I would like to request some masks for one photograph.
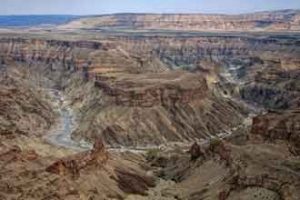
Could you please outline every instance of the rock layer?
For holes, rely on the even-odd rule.
[[[26,80],[30,74],[25,74],[12,67],[8,69],[4,68],[1,69],[0,84],[0,137],[14,137],[18,135],[30,135],[35,136],[39,135],[44,134],[44,131],[49,129],[52,124],[54,124],[55,114],[51,105],[47,102],[46,98],[40,90],[41,89],[33,85],[31,81]]]
[[[295,31],[300,29],[299,12],[298,10],[281,10],[283,11],[265,12],[238,15],[196,14],[124,14],[106,15],[83,18],[74,21],[60,27],[64,29],[99,29],[103,28],[128,29],[136,29],[173,30],[206,31]]]
[[[266,140],[273,141],[278,140],[282,140],[288,142],[291,146],[291,152],[298,154],[300,153],[300,148],[299,144],[300,138],[299,120],[300,114],[298,110],[288,110],[284,111],[270,112],[268,114],[262,115],[254,118],[253,121],[252,134],[256,134],[262,136]]]
[[[205,138],[225,132],[239,125],[246,112],[242,105],[237,104],[228,98],[223,98],[214,86],[217,82],[226,87],[220,74],[230,73],[234,79],[244,82],[252,82],[258,72],[263,69],[268,71],[270,66],[296,68],[299,62],[297,57],[299,50],[294,36],[283,37],[270,35],[262,37],[258,37],[250,35],[242,36],[237,34],[229,36],[204,36],[200,35],[172,37],[134,36],[113,36],[114,40],[109,40],[105,37],[99,40],[80,40],[34,39],[30,37],[20,38],[2,39],[0,45],[2,62],[8,64],[21,63],[39,72],[55,82],[58,87],[67,88],[75,105],[79,105],[80,112],[85,114],[81,119],[79,128],[75,133],[74,138],[92,140],[95,135],[101,135],[105,143],[114,146],[122,145],[131,146],[158,145],[168,142],[190,141],[194,138]],[[85,81],[68,81],[66,77],[72,78],[74,73],[79,73]],[[241,94],[246,100],[248,96],[253,97],[250,89],[241,90]],[[88,85],[90,93],[81,89],[84,85]],[[92,89],[91,83],[93,83],[99,91]]]

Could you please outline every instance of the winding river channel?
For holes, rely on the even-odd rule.
[[[72,139],[71,135],[78,125],[76,118],[76,114],[69,105],[69,103],[64,97],[63,93],[60,91],[52,89],[47,89],[48,92],[51,98],[51,100],[59,116],[56,124],[44,138],[47,142],[55,146],[56,146],[80,152],[92,149],[93,145],[87,142],[83,141],[76,141]],[[150,149],[171,149],[175,146],[190,147],[191,143],[174,142],[169,144],[167,146],[163,145],[159,146],[135,147],[127,147],[113,148],[107,147],[108,152],[109,151],[125,152],[128,151],[134,153],[144,153]],[[235,127],[228,131],[215,134],[218,137],[223,139],[231,136],[233,132],[242,127],[247,127],[251,126],[252,122],[252,118],[256,116],[257,114],[262,112],[262,110],[258,111],[258,109],[253,106],[249,107],[250,105],[240,100],[234,99],[239,102],[236,103],[242,103],[249,108],[253,112],[250,112],[249,116],[245,118],[243,122],[239,126]],[[205,140],[197,141],[201,144],[205,144],[209,142],[209,139]]]
[[[56,146],[57,146],[78,151],[83,151],[88,150],[92,148],[92,145],[84,141],[77,142],[77,141],[71,139],[72,132],[77,128],[76,116],[73,110],[68,106],[68,102],[65,99],[61,91],[51,89],[49,92],[50,96],[55,108],[59,115],[58,120],[55,126],[51,129],[49,134],[46,135],[45,139],[50,143]]]

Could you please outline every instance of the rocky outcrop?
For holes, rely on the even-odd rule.
[[[83,18],[73,21],[68,24],[61,26],[62,29],[90,29],[113,28],[138,29],[174,30],[212,31],[296,31],[300,29],[299,18],[299,10],[281,10],[283,11],[265,12],[261,12],[249,14],[237,15],[228,15],[184,14],[124,14],[106,15]]]
[[[201,148],[208,148],[205,158],[200,158],[190,161],[189,154],[178,151],[178,150],[165,153],[165,159],[162,166],[161,176],[167,179],[176,180],[175,184],[164,191],[165,196],[170,198],[175,197],[183,199],[221,199],[219,200],[244,199],[248,200],[255,199],[291,199],[295,200],[299,198],[300,194],[297,190],[299,190],[299,174],[297,166],[299,162],[299,158],[294,156],[290,153],[287,145],[278,144],[270,145],[263,142],[253,141],[249,141],[244,145],[235,146],[225,140],[220,142],[212,142],[208,147],[204,144]],[[161,151],[160,156],[164,155]]]
[[[228,71],[240,82],[252,82],[258,71],[274,66],[279,68],[287,66],[291,68],[297,66],[299,49],[294,36],[269,35],[262,37],[251,35],[230,34],[221,36],[217,34],[207,35],[182,35],[178,36],[168,35],[162,37],[125,34],[120,36],[115,35],[95,40],[85,39],[89,42],[84,43],[82,38],[66,41],[57,36],[44,39],[35,39],[29,36],[3,40],[0,46],[1,57],[6,65],[15,64],[21,64],[39,72],[53,81],[56,87],[67,89],[70,93],[74,105],[80,112],[85,114],[80,121],[80,128],[74,132],[74,138],[92,140],[95,135],[101,135],[105,143],[113,146],[124,145],[128,146],[157,145],[171,141],[177,142],[194,141],[194,138],[206,138],[227,131],[241,123],[243,116],[247,113],[246,109],[227,98],[223,98],[215,88],[216,82],[225,87],[221,74]],[[76,72],[82,76],[84,81],[68,81]],[[240,94],[247,99],[256,95],[245,89],[245,93],[241,90]],[[89,85],[86,92],[81,90],[85,85]],[[99,91],[92,89],[92,82]],[[255,100],[261,99],[255,96]]]
[[[0,156],[1,160],[4,160],[9,162],[13,162],[17,160],[24,161],[25,161],[27,156],[26,157],[26,152],[22,152],[21,148],[18,146],[13,146],[10,148],[4,149],[4,152],[2,149]],[[32,155],[35,154],[36,156],[36,153],[34,152],[30,153],[29,152],[29,157],[31,157],[30,154]]]
[[[44,133],[44,131],[48,130],[54,122],[55,114],[49,102],[45,98],[44,93],[39,91],[39,87],[33,86],[31,82],[25,78],[30,75],[23,72],[25,71],[20,71],[11,67],[8,69],[4,68],[1,70],[0,81],[0,137],[14,137],[18,135],[40,135]]]
[[[246,100],[252,101],[269,109],[280,109],[299,108],[300,96],[300,87],[299,89],[300,81],[300,71],[297,66],[295,69],[283,69],[278,66],[277,67],[273,67],[264,69],[263,71],[258,73],[255,77],[253,82],[245,85],[240,90],[241,97]],[[299,64],[295,64],[299,66]]]
[[[73,177],[78,178],[79,175],[81,170],[90,166],[99,167],[103,167],[108,159],[108,154],[105,149],[104,145],[101,139],[99,139],[95,140],[95,141],[93,149],[89,151],[77,154],[73,156],[61,159],[62,160],[57,161],[45,169],[48,172],[57,174],[61,176],[67,175],[71,175]]]
[[[195,160],[199,158],[201,156],[205,156],[205,155],[202,150],[200,146],[199,147],[198,143],[195,142],[191,147],[189,151],[191,155],[191,160]]]
[[[137,174],[137,172],[132,172],[125,170],[121,168],[118,168],[115,170],[116,174],[116,180],[118,183],[119,188],[123,191],[127,193],[134,194],[140,194],[144,195],[148,194],[145,192],[147,191],[149,187],[154,187],[155,185],[155,181],[153,177],[148,176],[144,176],[140,174]]]
[[[40,79],[23,75],[13,76],[1,82],[0,117],[1,138],[0,147],[0,199],[125,199],[128,193],[146,195],[149,188],[155,186],[155,182],[142,156],[129,153],[112,152],[108,154],[103,143],[113,147],[139,147],[158,148],[149,159],[156,167],[162,168],[156,173],[171,183],[167,190],[159,188],[162,181],[150,192],[174,199],[268,199],[299,199],[299,140],[299,125],[298,121],[299,93],[299,38],[297,34],[290,35],[251,33],[244,34],[234,33],[223,34],[215,33],[183,33],[178,35],[176,31],[164,33],[143,33],[91,34],[79,32],[66,40],[67,33],[54,30],[56,34],[35,33],[36,35],[12,33],[0,39],[0,69],[15,65],[44,77]],[[204,22],[202,16],[195,15],[167,16],[155,15],[161,19],[160,25],[151,15],[122,15],[117,21],[111,21],[109,26],[121,25],[139,28],[198,29],[209,26],[218,29],[221,25],[227,30],[246,30],[258,27],[264,29],[283,30],[294,30],[299,20],[296,13],[291,10],[276,14],[262,13],[251,20],[247,14],[243,19],[227,16],[217,17],[211,16],[214,21]],[[85,139],[96,142],[92,150],[72,155],[74,151],[54,147],[33,136],[42,134],[53,122],[52,109],[35,86],[49,85],[65,90],[71,107],[82,115],[78,116],[78,127],[73,135],[74,139]],[[227,136],[248,132],[248,118],[244,121],[250,107],[235,99],[231,95],[241,96],[247,100],[281,109],[254,118],[251,136],[235,145],[225,141]],[[203,139],[207,141],[195,143],[188,153],[185,145]],[[211,139],[226,135],[224,140]],[[23,76],[28,80],[20,82],[18,78]],[[106,26],[106,17],[99,25]],[[285,21],[291,24],[287,29]],[[121,21],[127,16],[129,20]],[[40,124],[39,131],[35,132]]]
[[[17,137],[13,140],[1,139],[0,148],[0,198],[4,200],[14,197],[19,197],[23,199],[55,199],[59,200],[68,199],[78,199],[83,198],[88,199],[92,198],[102,200],[113,198],[114,199],[125,199],[129,193],[140,194],[145,194],[149,187],[154,186],[154,179],[150,176],[146,175],[146,173],[137,163],[142,164],[140,160],[133,160],[115,155],[107,160],[106,155],[102,142],[95,144],[94,150],[82,154],[72,155],[67,150],[59,149],[46,145],[42,142],[35,139],[29,135],[27,139],[21,136]],[[33,142],[31,148],[27,150],[23,142],[27,140]],[[11,143],[18,144],[13,146]],[[49,166],[52,161],[54,163]]]
[[[130,80],[121,80],[115,79],[112,81],[103,81],[97,76],[95,84],[100,88],[108,95],[112,97],[117,105],[121,106],[140,107],[145,107],[162,106],[171,107],[176,104],[187,104],[193,101],[199,101],[207,97],[208,93],[208,87],[204,78],[199,74],[179,73],[175,73],[141,75],[137,74],[130,77]]]
[[[270,141],[281,140],[287,141],[291,145],[291,151],[294,152],[300,153],[300,148],[299,144],[300,138],[300,131],[299,126],[300,112],[297,110],[288,110],[284,111],[270,112],[264,115],[258,116],[253,119],[253,124],[251,132],[252,134],[261,136],[266,140]]]

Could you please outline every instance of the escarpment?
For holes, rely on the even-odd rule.
[[[84,92],[76,87],[76,82],[71,83],[69,93],[72,97],[74,105],[80,105],[83,99],[91,99],[91,103],[79,106],[81,111],[86,114],[81,118],[81,124],[78,129],[74,132],[73,136],[77,139],[85,138],[89,139],[100,133],[106,144],[116,147],[120,145],[133,146],[154,145],[165,144],[171,141],[177,142],[192,141],[192,138],[204,138],[219,134],[223,130],[227,130],[239,124],[242,116],[246,114],[246,109],[241,106],[237,105],[230,100],[222,99],[209,91],[207,84],[201,74],[195,74],[183,72],[173,72],[177,80],[172,81],[172,77],[170,73],[146,77],[143,75],[136,75],[130,78],[130,81],[135,80],[129,88],[125,80],[119,82],[115,81],[108,86],[116,90],[124,90],[122,94],[116,93],[108,93],[99,86],[95,87],[90,92],[91,86],[82,86],[86,83],[79,84],[82,88],[86,88],[89,92]],[[94,93],[96,89],[102,93]],[[154,93],[146,93],[154,90]]]
[[[237,63],[242,59],[250,59],[257,62],[274,62],[280,65],[292,66],[298,59],[296,55],[300,52],[297,46],[297,42],[293,36],[288,36],[283,38],[279,35],[262,37],[233,35],[224,36],[212,35],[197,36],[197,35],[175,37],[169,36],[162,37],[146,36],[129,36],[113,36],[114,40],[107,41],[105,37],[99,41],[72,41],[39,39],[5,38],[1,38],[1,58],[5,60],[26,61],[42,61],[48,64],[59,62],[82,69],[87,68],[91,73],[126,72],[151,72],[164,71],[171,68],[195,68],[203,58],[224,62],[226,60],[231,64]]]
[[[282,140],[288,142],[291,146],[291,152],[295,153],[299,155],[300,151],[299,140],[300,137],[299,120],[300,115],[299,110],[287,110],[285,111],[277,111],[271,112],[267,114],[259,116],[253,119],[253,125],[251,133],[255,135],[259,135],[265,140],[273,142],[277,140]]]
[[[295,67],[289,70],[285,69],[281,69],[280,67],[274,68],[269,69],[267,68],[259,73],[255,77],[255,81],[249,84],[246,84],[241,90],[241,94],[244,99],[247,99],[263,105],[267,108],[272,109],[280,109],[299,108],[299,104],[300,96],[299,90],[300,70],[299,71],[300,63],[296,62]]]
[[[289,151],[288,145],[276,144],[267,144],[264,142],[255,141],[251,139],[243,145],[237,145],[218,139],[210,141],[207,145],[198,146],[194,144],[188,153],[179,150],[168,152],[168,154],[160,153],[155,156],[151,161],[153,165],[161,167],[160,175],[167,180],[175,180],[176,184],[170,186],[161,192],[166,196],[171,197],[193,199],[218,199],[222,200],[231,199],[275,199],[291,199],[296,200],[299,196],[299,174],[297,164],[299,161],[296,156],[292,155]]]
[[[0,77],[0,97],[1,95],[0,104],[0,137],[15,137],[19,135],[27,136],[29,135],[34,136],[41,135],[50,128],[53,123],[54,125],[55,114],[51,105],[42,91],[29,80],[26,79],[29,78],[29,74],[24,73],[24,71],[19,71],[17,68],[11,67],[9,68],[4,68],[0,69],[1,74]]]
[[[300,134],[299,129],[299,105],[300,100],[299,85],[300,84],[299,80],[300,66],[298,62],[292,67],[284,63],[281,67],[275,65],[270,68],[266,68],[259,73],[257,73],[253,82],[245,85],[240,91],[242,98],[252,101],[260,105],[262,105],[269,111],[265,114],[254,117],[251,132],[252,135],[256,136],[260,136],[263,140],[271,142],[283,141],[288,143],[290,146],[290,151],[295,154],[299,154],[299,147],[298,143]]]
[[[59,28],[66,29],[90,29],[95,30],[99,29],[112,28],[119,29],[117,28],[129,29],[170,30],[201,31],[294,31],[299,30],[299,10],[281,10],[283,11],[267,12],[261,12],[257,13],[236,15],[192,14],[122,14],[95,16],[79,19],[62,26]]]
[[[115,103],[120,106],[141,107],[147,107],[160,106],[171,107],[176,104],[186,104],[195,101],[199,101],[207,97],[208,91],[208,87],[204,78],[199,74],[194,74],[182,72],[168,72],[166,73],[141,75],[139,74],[121,77],[115,77],[110,81],[103,77],[96,75],[95,85],[104,90],[104,93],[112,97]]]
[[[113,36],[114,40],[107,40],[104,36],[103,40],[72,40],[68,41],[51,39],[15,38],[3,38],[0,43],[1,57],[4,64],[17,63],[38,71],[61,87],[76,91],[75,85],[69,85],[67,80],[75,73],[79,73],[84,80],[92,82],[101,93],[89,95],[94,99],[101,99],[101,102],[90,101],[80,110],[86,114],[80,117],[81,124],[74,134],[74,138],[92,140],[95,134],[103,136],[104,143],[114,146],[123,145],[131,146],[158,145],[169,141],[176,142],[188,141],[192,142],[192,138],[206,138],[226,132],[239,125],[247,112],[243,106],[235,103],[229,98],[225,98],[213,92],[214,84],[223,80],[222,74],[231,76],[229,81],[251,82],[261,69],[268,71],[270,66],[285,67],[287,62],[289,67],[297,66],[299,49],[293,37],[267,36],[262,37],[231,35],[233,36],[212,36],[155,37],[151,36]],[[254,97],[245,84],[240,91],[242,98]],[[79,99],[84,101],[86,97],[74,92],[73,94],[74,105],[80,105]],[[201,70],[204,63],[206,71]]]
[[[46,198],[55,199],[64,199],[69,198],[74,199],[83,198],[87,199],[91,198],[104,199],[114,198],[123,199],[130,193],[145,195],[147,190],[155,185],[155,181],[153,177],[147,174],[134,159],[124,159],[115,155],[110,155],[104,145],[101,139],[95,139],[95,144],[92,150],[79,153],[68,149],[63,149],[49,144],[42,139],[49,133],[50,128],[55,128],[57,115],[55,108],[48,93],[52,89],[47,88],[43,88],[44,77],[37,75],[33,72],[22,66],[7,66],[7,62],[5,66],[1,67],[0,80],[1,84],[0,89],[0,139],[0,199],[6,200],[11,198],[32,199],[42,199]],[[139,186],[134,186],[127,184],[129,179]],[[38,79],[42,85],[36,85]]]
[[[81,18],[57,29],[26,29],[22,34],[13,29],[0,35],[0,199],[90,199],[173,199],[266,200],[299,200],[300,195],[299,134],[300,37],[298,31],[299,11],[282,11],[233,16],[213,15],[155,15],[129,14],[98,16],[90,18]],[[205,29],[231,31],[236,32],[200,32]],[[259,30],[283,32],[255,32]]]

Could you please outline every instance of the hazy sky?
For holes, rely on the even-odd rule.
[[[202,12],[207,13],[240,13],[266,10],[287,9],[300,9],[300,0],[0,0],[0,15],[21,14],[72,14],[76,15],[99,14],[108,13],[131,12],[137,12],[176,13]]]

